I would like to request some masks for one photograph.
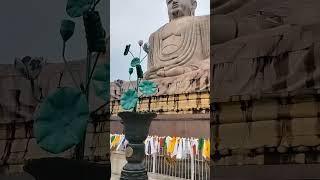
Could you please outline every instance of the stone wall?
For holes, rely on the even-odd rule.
[[[138,111],[150,111],[155,112],[159,114],[205,114],[205,113],[209,114],[210,110],[210,91],[204,91],[202,92],[181,94],[152,96],[153,97],[146,97],[140,98],[138,105]],[[120,100],[115,99],[110,102],[110,110],[113,115],[117,114],[117,113],[122,111],[120,104]]]
[[[211,123],[212,151],[213,156],[217,149],[221,154],[222,158],[214,162],[215,165],[238,165],[297,164],[307,164],[320,163],[320,137],[319,118],[320,106],[318,96],[305,96],[298,98],[285,98],[251,101],[239,101],[220,103],[214,103],[214,109],[213,118]]]
[[[204,113],[202,114],[165,114],[163,115],[159,114],[152,122],[149,129],[149,135],[162,136],[172,136],[185,137],[210,138],[210,113]],[[110,129],[111,133],[120,134],[123,132],[123,126],[120,122],[120,118],[116,116],[112,116],[110,119]]]
[[[209,103],[210,101],[209,92],[199,92],[197,93],[191,93],[170,95],[154,96],[149,98],[145,97],[140,99],[138,107],[138,111],[150,111],[155,112],[159,115],[152,121],[149,131],[149,135],[168,136],[193,137],[203,137],[210,138],[210,107]],[[120,118],[116,116],[117,113],[123,111],[120,106],[120,100],[112,99],[110,106],[110,110],[112,114],[110,120],[111,133],[122,133],[123,126],[120,122]]]

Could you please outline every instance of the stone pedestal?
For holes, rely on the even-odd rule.
[[[156,113],[146,113],[126,112],[122,112],[118,114],[122,120],[124,127],[125,138],[129,141],[128,147],[126,149],[126,159],[128,162],[123,168],[120,179],[123,180],[129,180],[133,179],[142,180],[147,180],[148,177],[144,162],[145,154],[145,149],[144,140],[147,138],[151,121],[156,117]]]

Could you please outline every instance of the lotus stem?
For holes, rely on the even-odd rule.
[[[147,53],[140,62],[140,63],[144,61],[143,60],[149,55]]]
[[[93,9],[95,9],[96,5],[101,1],[99,0],[97,0],[94,4]]]
[[[86,86],[85,90],[87,93],[90,83],[91,80],[96,66],[99,58],[100,57],[100,53],[98,53],[95,60],[94,64],[89,76]]]
[[[66,42],[64,40],[63,45],[63,50],[62,54],[63,60],[66,66],[66,68],[71,77],[73,82],[76,87],[80,88],[75,79],[72,72],[70,67],[65,57]]]
[[[131,57],[135,58],[131,51],[129,49],[129,53],[133,56]]]
[[[34,84],[34,80],[32,79],[30,79],[30,82],[32,93],[33,98],[39,103],[43,102],[42,101],[42,100],[37,98],[35,94],[34,87],[35,89]]]

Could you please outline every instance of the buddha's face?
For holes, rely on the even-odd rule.
[[[168,13],[170,21],[177,18],[185,16],[193,16],[196,8],[197,4],[196,0],[166,0],[167,7],[168,9]]]

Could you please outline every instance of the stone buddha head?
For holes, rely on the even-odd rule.
[[[187,16],[194,16],[196,7],[197,7],[197,1],[195,0],[166,0],[166,2],[168,10],[169,19],[170,21],[177,18]]]

